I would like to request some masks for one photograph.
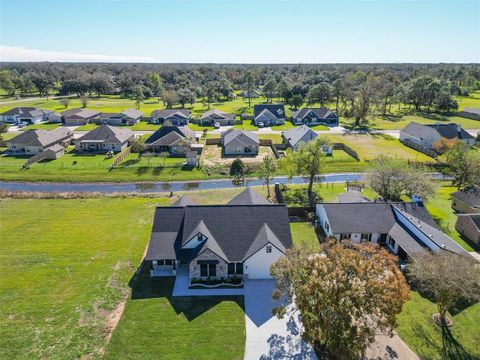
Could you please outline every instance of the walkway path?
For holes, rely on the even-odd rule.
[[[257,360],[292,359],[299,360],[316,359],[316,356],[311,347],[302,340],[300,336],[301,324],[297,314],[292,320],[288,317],[280,319],[272,315],[272,309],[277,305],[272,299],[272,292],[274,288],[274,280],[245,280],[245,309],[246,331],[245,360]]]
[[[366,354],[366,358],[370,360],[379,360],[377,359],[388,360],[392,359],[401,360],[421,360],[395,332],[393,337],[389,337],[389,336],[385,334],[381,334],[377,335],[375,339],[375,343],[368,349]]]

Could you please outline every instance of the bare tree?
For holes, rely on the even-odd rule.
[[[86,95],[82,95],[81,97],[80,95],[80,102],[82,103],[82,107],[85,108],[86,108],[86,107],[88,103],[88,97]]]

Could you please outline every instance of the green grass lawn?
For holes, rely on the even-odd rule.
[[[189,123],[188,126],[191,129],[195,131],[203,131],[204,129],[208,129],[206,130],[211,131],[215,129],[214,126],[204,125],[197,124],[193,123]]]
[[[317,236],[315,230],[311,224],[306,222],[298,222],[294,223],[290,223],[290,227],[292,235],[292,241],[294,246],[303,244],[304,242],[307,246],[311,246],[315,248],[319,248],[319,241]]]
[[[244,120],[243,119],[242,124],[238,124],[234,125],[234,128],[237,129],[249,131],[253,131],[258,130],[258,126],[254,125],[252,120]]]
[[[410,300],[405,304],[401,313],[398,317],[398,326],[397,330],[400,336],[421,359],[436,360],[452,359],[453,360],[472,360],[480,358],[480,334],[478,326],[480,323],[480,302],[470,306],[453,316],[453,327],[443,330],[431,321],[431,316],[438,311],[436,305],[416,292],[412,292]]]
[[[456,96],[456,100],[458,103],[459,107],[459,111],[463,110],[466,107],[480,107],[480,91],[477,91],[472,93],[468,96]]]
[[[52,123],[48,122],[46,123],[36,124],[27,126],[20,129],[20,131],[25,131],[33,129],[34,129],[52,130],[59,127],[63,124],[59,123]]]
[[[128,283],[141,259],[149,237],[154,209],[156,205],[166,204],[167,198],[152,199],[138,198],[100,198],[96,199],[54,200],[28,200],[0,199],[0,275],[0,359],[75,359],[94,352],[104,345],[105,317],[120,301],[122,291],[128,289]],[[163,341],[161,332],[156,340]]]
[[[150,279],[144,270],[132,283],[132,297],[127,301],[123,315],[106,349],[106,359],[132,359],[136,358],[153,359],[243,359],[245,339],[245,319],[242,297],[190,297],[172,298],[171,293],[173,288],[174,278]]]
[[[438,188],[434,197],[427,202],[427,207],[430,213],[442,230],[461,245],[466,251],[480,251],[480,246],[477,245],[471,242],[458,233],[458,232],[455,228],[456,218],[457,218],[451,206],[451,198],[450,194],[458,190],[456,187],[450,186],[444,184]]]
[[[126,127],[133,131],[155,131],[159,129],[160,127],[161,126],[157,124],[153,124],[146,122],[148,121],[140,121],[136,124],[131,126]]]
[[[89,123],[84,125],[83,125],[76,128],[75,130],[78,131],[90,131],[100,126],[101,125],[93,123]]]
[[[279,134],[260,134],[258,135],[259,139],[268,139],[272,141],[272,143],[277,144],[281,144],[283,141],[283,139],[281,135]]]

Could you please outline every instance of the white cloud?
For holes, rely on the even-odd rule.
[[[45,61],[52,62],[116,62],[120,63],[135,62],[158,62],[158,60],[152,57],[134,56],[101,55],[99,54],[88,54],[68,52],[38,50],[20,47],[0,45],[0,61],[5,62],[41,62]]]

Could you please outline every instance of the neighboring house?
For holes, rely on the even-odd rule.
[[[257,279],[271,279],[270,268],[292,245],[287,206],[275,204],[261,205],[207,205],[206,206],[194,205],[163,207],[157,207],[154,217],[153,227],[145,258],[146,263],[151,266],[151,275],[156,276],[160,272],[172,275],[187,274],[190,280],[199,279],[221,280],[229,277]]]
[[[480,213],[474,214],[461,214],[457,216],[457,220],[456,222],[455,229],[461,234],[469,240],[479,245],[480,245]]]
[[[336,113],[325,108],[302,108],[292,114],[292,123],[298,125],[303,124],[311,126],[322,124],[329,126],[338,126],[339,122],[339,119]]]
[[[78,139],[74,141],[75,145],[77,151],[88,152],[119,152],[125,149],[128,145],[129,141],[134,138],[134,134],[130,129],[113,127],[106,125],[101,125],[87,133]]]
[[[230,205],[264,205],[271,203],[264,197],[250,187],[247,188],[230,200],[227,204]]]
[[[101,113],[97,119],[95,119],[95,122],[100,124],[115,125],[124,125],[129,126],[137,124],[140,121],[144,114],[140,111],[136,109],[128,109],[118,113]]]
[[[236,115],[234,114],[229,114],[224,112],[217,109],[212,109],[202,114],[202,115],[200,119],[200,124],[203,125],[216,125],[214,124],[219,122],[220,126],[234,125]]]
[[[458,117],[459,116],[466,118],[477,120],[480,120],[480,108],[467,107],[458,113]]]
[[[234,129],[229,129],[221,134],[221,140],[223,151],[225,155],[251,155],[258,154],[259,150],[259,144],[260,144],[258,136],[255,133],[247,131]]]
[[[305,144],[311,141],[315,141],[318,136],[312,129],[305,125],[300,125],[302,126],[292,128],[282,133],[282,136],[285,144],[290,147],[295,151],[299,149],[302,144]],[[331,155],[333,151],[332,145],[322,145],[322,150],[326,155]]]
[[[355,202],[353,203],[320,203],[316,204],[317,226],[321,227],[327,236],[333,236],[340,240],[350,240],[355,243],[366,242],[378,243],[386,246],[403,261],[408,259],[427,250],[435,252],[444,250],[464,255],[467,254],[463,248],[440,230],[422,202]]]
[[[163,152],[167,152],[174,156],[186,156],[187,152],[191,149],[191,145],[195,143],[196,139],[194,131],[186,126],[176,127],[178,126],[163,126],[153,133],[145,142],[146,150],[153,151],[158,153]]]
[[[460,124],[451,123],[443,124],[438,123],[434,124],[427,124],[425,125],[414,122],[410,122],[407,126],[400,131],[400,140],[403,141],[407,140],[432,150],[434,144],[439,140],[443,138],[452,139],[458,139],[463,141],[469,145],[474,145],[476,139],[463,129],[462,129]]]
[[[260,97],[261,93],[259,90],[253,89],[251,90],[247,90],[243,91],[242,96],[244,98],[249,98],[251,99]]]
[[[280,104],[261,104],[257,105],[254,105],[253,118],[254,123],[258,126],[261,125],[263,126],[280,125],[285,123],[285,116],[286,118],[285,112],[284,105]]]
[[[0,114],[0,121],[7,123],[18,124],[24,122],[31,124],[36,124],[47,121],[51,121],[53,122],[58,121],[59,114],[58,114],[51,110],[45,110],[32,107],[16,107]]]
[[[51,131],[40,129],[25,131],[6,142],[8,151],[8,153],[18,155],[34,155],[40,153],[46,149],[58,144],[64,147],[70,143],[73,138],[73,132],[66,128],[60,127]]]
[[[470,186],[455,192],[451,194],[452,200],[451,207],[456,211],[462,213],[480,213],[480,186]]]
[[[81,126],[86,124],[90,122],[95,122],[98,117],[100,116],[100,112],[81,108],[76,108],[61,112],[62,120],[63,123],[68,126]]]
[[[184,109],[165,109],[163,110],[156,110],[151,113],[151,122],[155,124],[161,124],[165,121],[169,121],[172,125],[179,126],[187,125],[189,123],[191,116],[191,111]]]

